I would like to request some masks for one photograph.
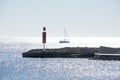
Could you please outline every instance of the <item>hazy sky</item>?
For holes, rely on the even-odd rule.
[[[48,36],[51,37],[59,37],[63,36],[64,28],[66,27],[70,37],[120,37],[120,0],[0,0],[0,37],[37,37],[41,36],[42,28],[44,26],[48,27],[47,28]]]

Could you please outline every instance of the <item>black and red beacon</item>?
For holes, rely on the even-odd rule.
[[[42,38],[43,48],[44,52],[45,50],[46,38],[46,27],[43,27]]]

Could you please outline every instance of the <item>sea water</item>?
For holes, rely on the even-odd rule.
[[[41,38],[6,38],[4,39],[0,39],[0,80],[120,80],[120,61],[110,61],[94,60],[90,60],[83,58],[24,58],[22,57],[22,53],[32,49],[42,49]],[[70,43],[68,44],[60,44],[59,41],[62,38],[49,38],[47,39],[46,48],[53,48],[72,47],[97,47],[101,46],[116,47],[120,47],[120,38],[106,38],[100,37],[102,38],[70,38]]]

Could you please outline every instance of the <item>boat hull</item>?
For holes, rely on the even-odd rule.
[[[59,41],[59,43],[70,43],[70,41]]]

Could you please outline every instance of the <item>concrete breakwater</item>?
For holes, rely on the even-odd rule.
[[[27,52],[23,53],[22,54],[23,57],[36,58],[89,58],[94,57],[94,53],[98,52],[99,48],[95,48],[81,47],[65,47],[67,48],[53,49],[47,49],[44,51],[41,49],[34,49]]]
[[[100,46],[99,51],[97,53],[93,53],[96,55],[93,57],[93,59],[98,60],[120,60],[120,48],[116,48],[108,47]]]

